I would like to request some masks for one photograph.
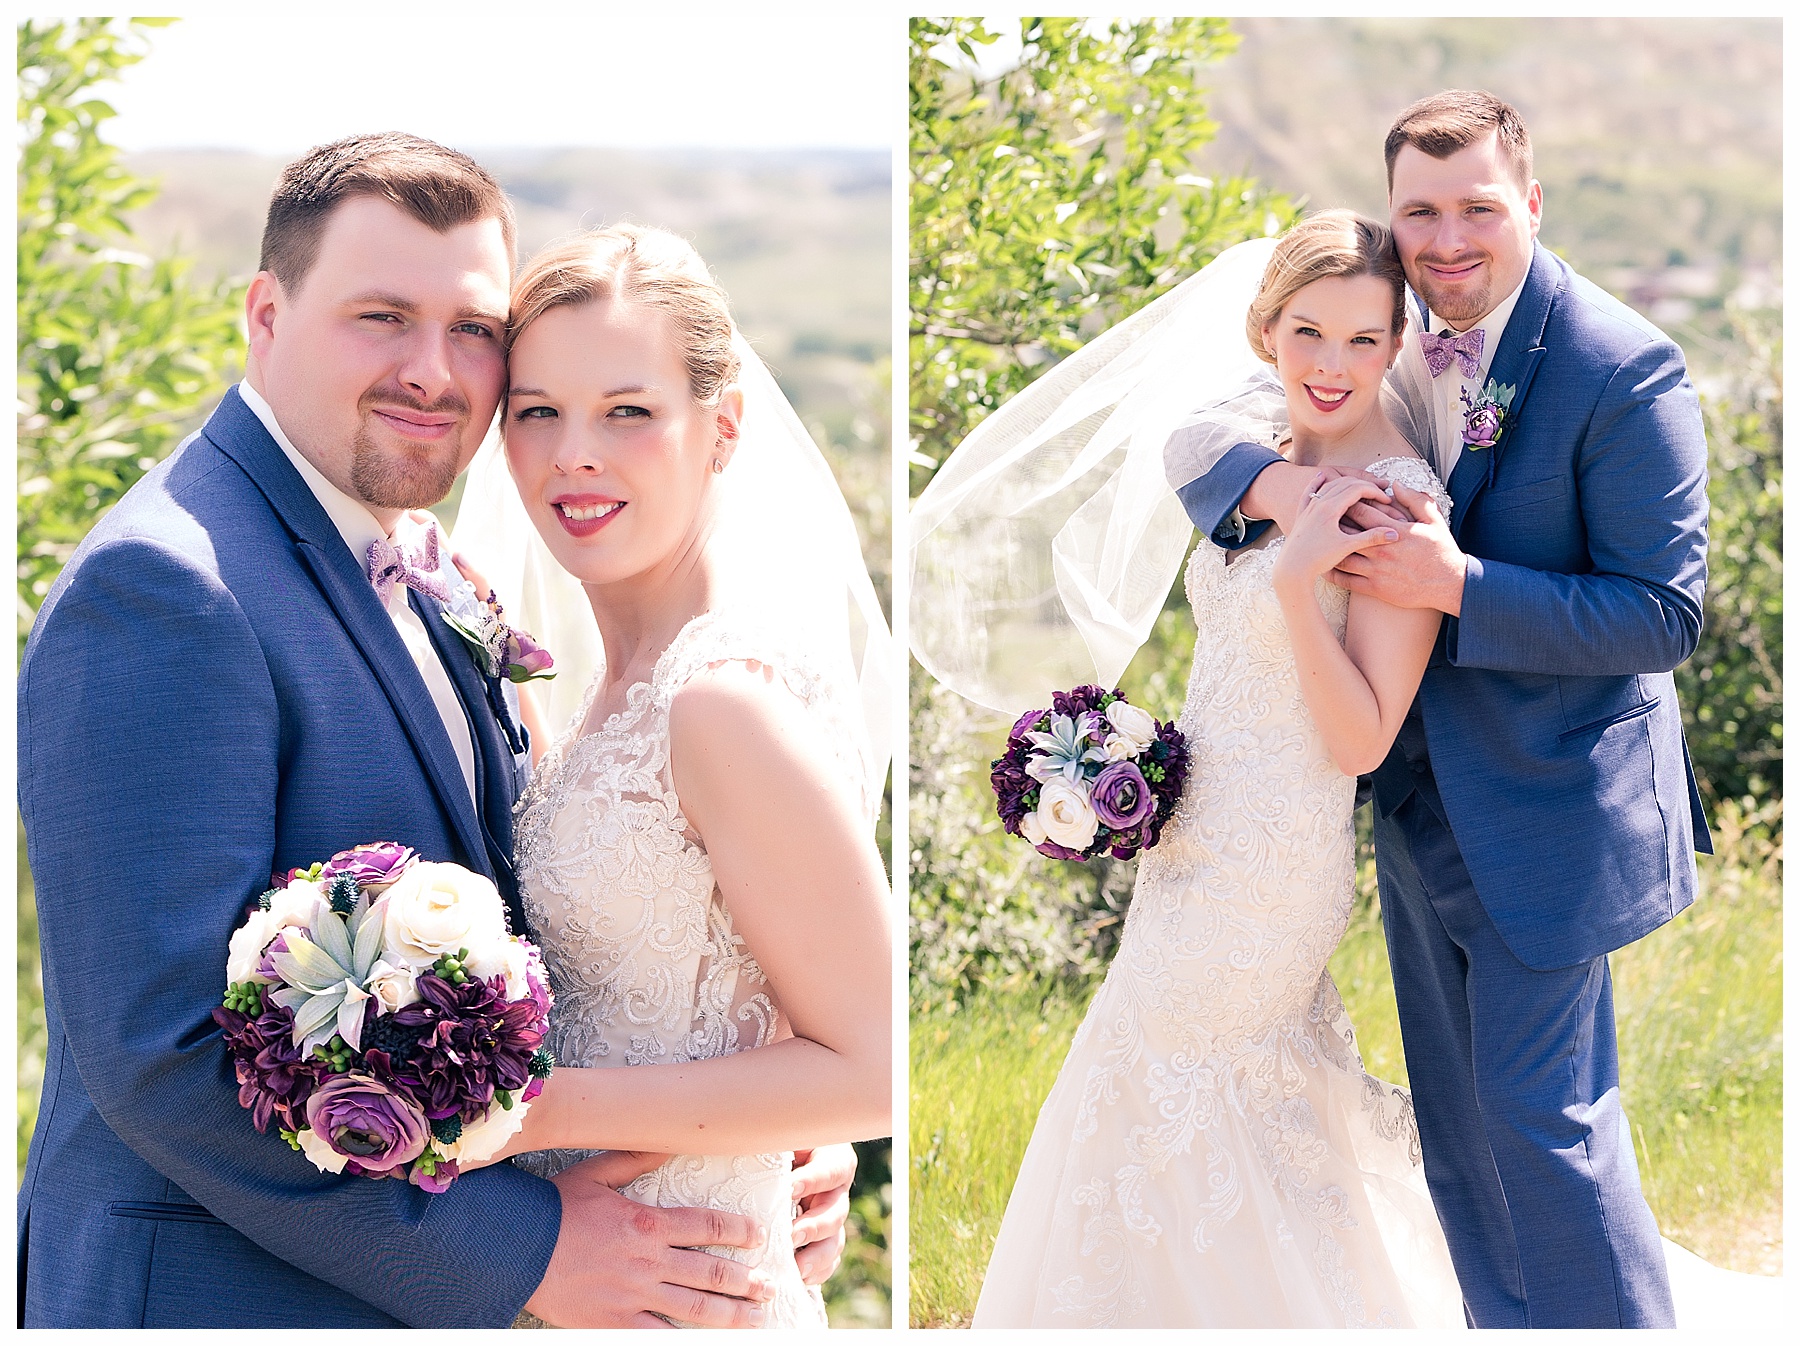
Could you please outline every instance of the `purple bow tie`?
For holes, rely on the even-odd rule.
[[[1480,357],[1484,346],[1485,330],[1477,328],[1454,336],[1422,333],[1420,339],[1422,352],[1431,375],[1434,379],[1446,370],[1454,357],[1464,378],[1475,379],[1478,374]]]
[[[366,558],[368,576],[381,602],[385,605],[396,582],[445,602],[449,599],[449,588],[437,574],[439,563],[438,531],[433,527],[424,530],[423,547],[415,548],[381,538],[370,544]]]

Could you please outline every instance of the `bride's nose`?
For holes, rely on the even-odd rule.
[[[598,437],[591,431],[577,426],[560,438],[552,462],[553,471],[565,475],[594,475],[604,471],[605,464]]]

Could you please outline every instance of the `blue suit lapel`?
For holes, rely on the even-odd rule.
[[[523,931],[522,913],[516,909],[516,889],[511,860],[512,850],[513,756],[498,720],[493,700],[499,693],[496,680],[482,678],[467,647],[442,618],[443,604],[430,596],[410,591],[408,600],[430,634],[431,640],[464,708],[470,727],[475,753],[480,822],[495,878],[512,911],[514,931]]]
[[[492,877],[492,862],[454,751],[436,707],[411,656],[360,565],[315,496],[259,420],[233,389],[228,392],[208,422],[204,434],[249,475],[295,540],[296,552],[370,667],[413,746],[445,816],[451,819],[470,863]]]
[[[1452,533],[1458,536],[1475,499],[1493,482],[1500,457],[1511,440],[1533,379],[1544,355],[1543,337],[1555,296],[1564,284],[1562,263],[1540,245],[1534,244],[1533,259],[1522,291],[1498,343],[1487,377],[1492,383],[1515,388],[1497,443],[1489,448],[1463,451],[1447,485],[1453,501]]]

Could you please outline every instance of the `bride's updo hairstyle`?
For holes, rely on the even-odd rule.
[[[1346,209],[1332,209],[1313,214],[1294,226],[1278,241],[1247,314],[1246,331],[1252,351],[1266,363],[1275,364],[1273,353],[1264,345],[1263,329],[1277,319],[1290,299],[1305,286],[1324,278],[1372,276],[1387,282],[1394,292],[1391,331],[1398,336],[1405,324],[1405,275],[1388,227]]]
[[[733,326],[725,294],[691,244],[662,229],[623,224],[581,234],[552,245],[532,259],[514,286],[506,338],[508,353],[529,324],[554,307],[617,299],[642,305],[665,314],[687,372],[690,394],[698,406],[712,407],[739,375],[739,361],[732,349]]]

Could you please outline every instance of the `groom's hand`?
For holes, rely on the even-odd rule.
[[[695,1250],[702,1245],[750,1249],[761,1247],[767,1232],[749,1217],[717,1210],[653,1207],[630,1201],[607,1184],[632,1166],[606,1154],[570,1167],[551,1179],[561,1194],[563,1219],[545,1277],[524,1307],[544,1321],[558,1327],[667,1327],[661,1315],[707,1327],[760,1327],[773,1288],[767,1275],[739,1262]]]
[[[795,1153],[794,1196],[800,1210],[793,1226],[796,1262],[805,1284],[822,1285],[836,1270],[846,1243],[846,1223],[850,1207],[850,1192],[856,1169],[856,1152],[850,1144],[837,1144]]]
[[[1394,607],[1434,610],[1459,617],[1468,562],[1451,534],[1448,523],[1430,495],[1396,483],[1391,484],[1394,500],[1418,522],[1396,525],[1400,540],[1347,556],[1326,578],[1352,592],[1370,595]]]

